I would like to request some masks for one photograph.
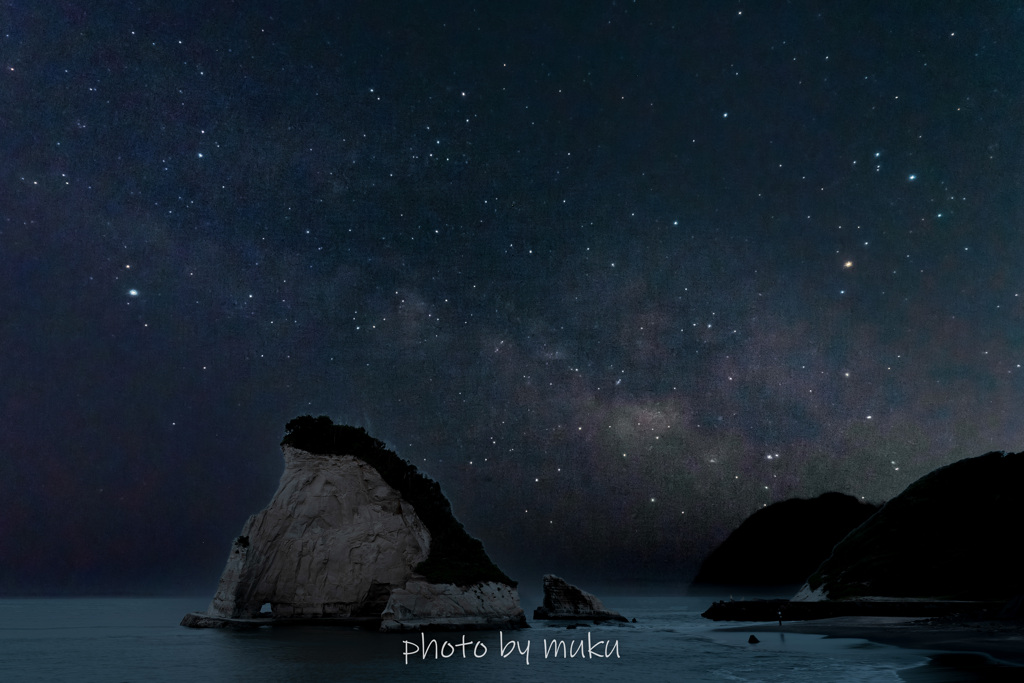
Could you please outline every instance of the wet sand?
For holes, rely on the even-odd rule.
[[[902,673],[905,680],[962,680],[1024,681],[1024,622],[959,620],[954,618],[924,619],[909,617],[837,617],[817,620],[783,622],[781,628],[778,623],[768,622],[721,628],[715,630],[756,633],[794,633],[817,634],[839,638],[859,638],[882,644],[930,652],[931,665]]]

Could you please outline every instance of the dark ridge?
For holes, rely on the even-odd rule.
[[[876,512],[879,508],[848,495],[830,492],[813,499],[792,499],[776,503],[757,511],[745,520],[704,560],[693,583],[711,585],[784,586],[802,584],[829,556],[837,543]]]
[[[1019,552],[1021,530],[1024,525],[1024,507],[1021,503],[1021,491],[1024,486],[1024,453],[1010,454],[995,452],[974,458],[965,459],[935,470],[919,479],[839,543],[828,558],[807,581],[812,590],[822,586],[831,600],[873,596],[959,600],[1005,600],[1024,593],[1024,557]]]
[[[420,474],[415,466],[403,460],[380,441],[368,435],[364,429],[345,425],[334,425],[328,416],[314,417],[307,415],[288,421],[282,443],[314,454],[329,455],[351,455],[365,462],[376,470],[386,483],[398,491],[412,506],[431,534],[430,555],[414,569],[433,583],[450,583],[464,587],[475,583],[491,581],[513,587],[517,585],[489,559],[480,541],[470,536],[452,513],[450,504],[442,492],[438,483]]]

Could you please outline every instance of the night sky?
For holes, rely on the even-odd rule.
[[[64,2],[4,2],[0,13],[0,593],[193,591],[212,594],[234,535],[271,497],[283,468],[279,445],[287,420],[308,413],[363,427],[442,485],[458,518],[512,577],[532,587],[546,571],[581,580],[689,579],[703,556],[746,516],[770,502],[836,490],[881,503],[935,467],[989,451],[1024,449],[1024,86],[1024,9],[1012,2],[500,2]]]

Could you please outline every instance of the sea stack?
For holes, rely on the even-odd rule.
[[[629,621],[619,613],[607,609],[597,597],[580,589],[557,576],[549,574],[543,577],[544,600],[543,605],[535,609],[533,619],[541,620],[584,619],[598,621]]]
[[[185,615],[183,626],[212,627],[294,623],[357,624],[385,631],[507,629],[527,626],[515,584],[490,560],[479,541],[470,537],[454,516],[438,484],[422,475],[362,429],[333,424],[329,418],[304,416],[288,422],[282,448],[286,466],[276,493],[267,508],[250,517],[233,544],[216,593],[206,612]]]

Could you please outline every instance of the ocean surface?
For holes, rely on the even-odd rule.
[[[955,680],[929,663],[926,653],[850,639],[827,639],[816,635],[761,633],[757,645],[747,644],[748,635],[758,632],[755,624],[743,632],[718,632],[714,623],[699,617],[714,597],[626,597],[602,596],[607,607],[635,619],[638,623],[569,628],[536,622],[523,631],[386,634],[343,628],[283,627],[241,631],[183,628],[178,623],[186,612],[205,609],[210,598],[0,598],[0,681],[233,681],[252,683],[267,681],[446,681],[480,683],[484,681],[719,681],[852,682]],[[551,644],[564,642],[567,656]]]

